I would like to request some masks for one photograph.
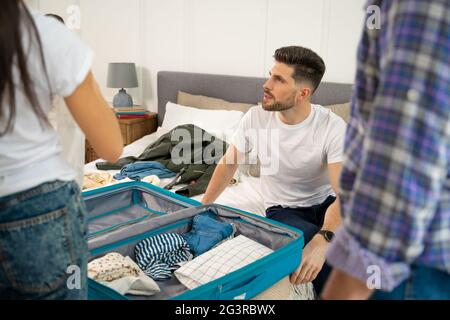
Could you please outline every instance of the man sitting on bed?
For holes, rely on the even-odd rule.
[[[254,107],[243,118],[226,154],[217,167],[203,199],[203,204],[211,204],[217,199],[227,186],[245,155],[255,151],[261,162],[261,190],[265,203],[267,217],[295,227],[303,231],[306,243],[301,264],[296,272],[291,275],[291,282],[297,285],[312,282],[318,295],[331,269],[325,263],[326,251],[334,232],[340,224],[340,205],[337,197],[338,181],[341,171],[343,148],[346,125],[341,118],[322,106],[311,104],[311,97],[320,84],[326,69],[324,62],[315,52],[302,47],[286,47],[277,50],[274,57],[275,63],[270,73],[270,77],[264,85],[264,98],[262,107]]]

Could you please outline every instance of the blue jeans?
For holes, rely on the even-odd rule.
[[[436,269],[423,266],[413,265],[411,268],[411,276],[397,287],[391,292],[376,291],[370,300],[450,300],[450,274]]]
[[[332,196],[330,196],[321,204],[310,207],[294,208],[285,208],[278,206],[267,209],[266,214],[267,218],[278,221],[285,224],[296,228],[302,231],[304,235],[305,247],[321,229],[323,225],[327,209],[335,202],[336,198]],[[320,295],[323,288],[331,272],[331,268],[326,262],[321,271],[313,282],[313,284],[317,294]]]
[[[87,225],[86,210],[80,194],[79,186],[74,182],[66,182],[56,181],[43,184],[35,188],[6,197],[0,198],[0,299],[31,299],[35,300],[39,299],[60,300],[66,299],[81,300],[87,298],[87,261],[88,257],[87,238]]]
[[[215,220],[207,215],[199,214],[193,218],[192,230],[188,233],[182,235],[188,244],[190,249],[196,257],[208,251],[222,241],[229,237],[233,234],[233,228],[231,224]]]

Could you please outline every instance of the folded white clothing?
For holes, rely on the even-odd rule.
[[[244,236],[241,235],[231,240],[227,241],[211,250],[201,255],[183,266],[174,273],[178,280],[189,289],[193,289],[224,276],[248,265],[273,252],[274,251]]]
[[[159,177],[155,175],[150,175],[152,176],[148,176],[142,179],[141,181],[149,183],[156,186],[160,186],[161,181]]]
[[[153,279],[142,273],[139,277],[128,276],[111,282],[103,282],[101,283],[116,291],[123,295],[150,296],[160,292],[160,288]]]

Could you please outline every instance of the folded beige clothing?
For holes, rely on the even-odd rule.
[[[270,288],[260,294],[254,298],[252,299],[255,300],[290,300],[291,294],[292,296],[293,287],[291,283],[290,282],[289,277],[286,277],[280,281]]]
[[[99,281],[105,281],[110,282],[124,277],[131,276],[138,277],[142,272],[138,266],[129,257],[125,257],[118,253],[109,253],[103,257],[93,261],[88,264],[88,274],[89,278]]]
[[[110,253],[103,257],[95,260],[88,264],[88,277],[97,281],[115,290],[124,296],[126,294],[144,296],[151,296],[160,291],[159,287],[154,280],[147,276],[131,258],[125,257],[118,253]]]
[[[112,175],[106,172],[92,172],[90,173],[86,173],[84,176],[83,186],[83,190],[102,187],[110,184],[114,181]]]
[[[290,281],[289,276],[287,276],[279,282],[270,288],[253,298],[253,300],[315,300],[315,294],[314,289],[312,283],[309,283],[301,285],[292,285]]]

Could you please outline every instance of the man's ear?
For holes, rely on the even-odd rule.
[[[299,102],[310,100],[312,95],[312,89],[306,86],[303,86],[299,88],[299,89],[296,96],[296,101],[301,101]]]

